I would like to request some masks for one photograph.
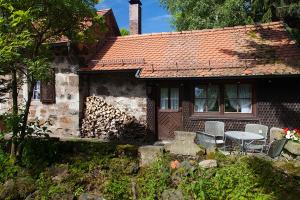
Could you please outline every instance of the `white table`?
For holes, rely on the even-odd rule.
[[[241,141],[241,152],[244,152],[245,150],[245,141],[250,141],[261,140],[265,139],[264,136],[263,136],[259,134],[249,132],[237,131],[227,131],[229,132],[225,132],[225,142],[227,138],[239,141]]]

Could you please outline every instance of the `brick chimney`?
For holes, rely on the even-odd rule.
[[[141,13],[142,9],[141,6],[142,4],[140,0],[130,0],[129,3],[130,3],[129,8],[129,15],[130,25],[129,23],[130,29],[130,35],[142,34],[141,33],[142,22]]]

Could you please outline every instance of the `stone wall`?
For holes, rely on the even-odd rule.
[[[146,84],[143,80],[138,80],[134,77],[134,73],[130,73],[114,73],[98,75],[90,75],[89,79],[89,95],[91,96],[93,95],[103,97],[106,102],[114,106],[118,109],[127,114],[135,117],[139,121],[146,124],[147,107]]]
[[[56,94],[56,100],[55,104],[44,104],[37,100],[33,100],[30,111],[29,120],[32,121],[38,119],[41,121],[50,121],[52,125],[49,128],[55,136],[62,136],[79,135],[79,77],[77,74],[78,66],[69,64],[70,62],[67,57],[60,56],[62,57],[57,57],[53,63],[53,67],[55,67],[56,71],[55,78],[56,82],[55,86]],[[25,88],[24,91],[28,91]]]

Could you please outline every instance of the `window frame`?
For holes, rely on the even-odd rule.
[[[176,86],[163,86],[159,87],[159,103],[158,107],[160,112],[179,112],[181,109],[181,94],[180,89],[181,91],[180,87],[175,85]],[[168,90],[168,109],[162,109],[161,106],[161,89],[162,89],[165,88]],[[171,89],[178,89],[178,109],[171,109]]]
[[[237,81],[239,82],[233,81],[218,81],[214,82],[199,82],[192,84],[192,88],[190,89],[192,92],[191,98],[192,97],[190,109],[191,111],[191,117],[194,118],[202,118],[221,119],[230,119],[234,118],[243,119],[251,119],[256,118],[257,114],[256,95],[256,85],[254,81]],[[251,103],[252,111],[251,113],[231,112],[225,112],[225,85],[227,85],[228,84],[237,84],[235,85],[247,84],[251,86],[252,95],[252,99]],[[220,92],[219,101],[219,108],[220,106],[219,112],[195,112],[195,99],[196,101],[195,94],[195,87],[203,85],[211,85],[218,85],[219,87]]]

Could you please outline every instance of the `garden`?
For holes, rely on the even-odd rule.
[[[204,155],[199,155],[195,158],[171,155],[165,152],[155,163],[145,167],[139,167],[138,147],[131,145],[119,145],[112,143],[76,141],[60,141],[56,139],[27,139],[24,145],[22,160],[14,164],[4,148],[0,152],[0,199],[24,199],[28,200],[39,199],[146,199],[277,199],[297,199],[300,191],[300,166],[284,160],[275,161],[269,161],[263,158],[251,156],[242,156],[236,155],[226,156],[219,152],[211,152]],[[204,168],[199,166],[199,162],[204,159],[215,159],[218,163],[216,167]],[[9,146],[8,142],[1,141],[3,147]]]

